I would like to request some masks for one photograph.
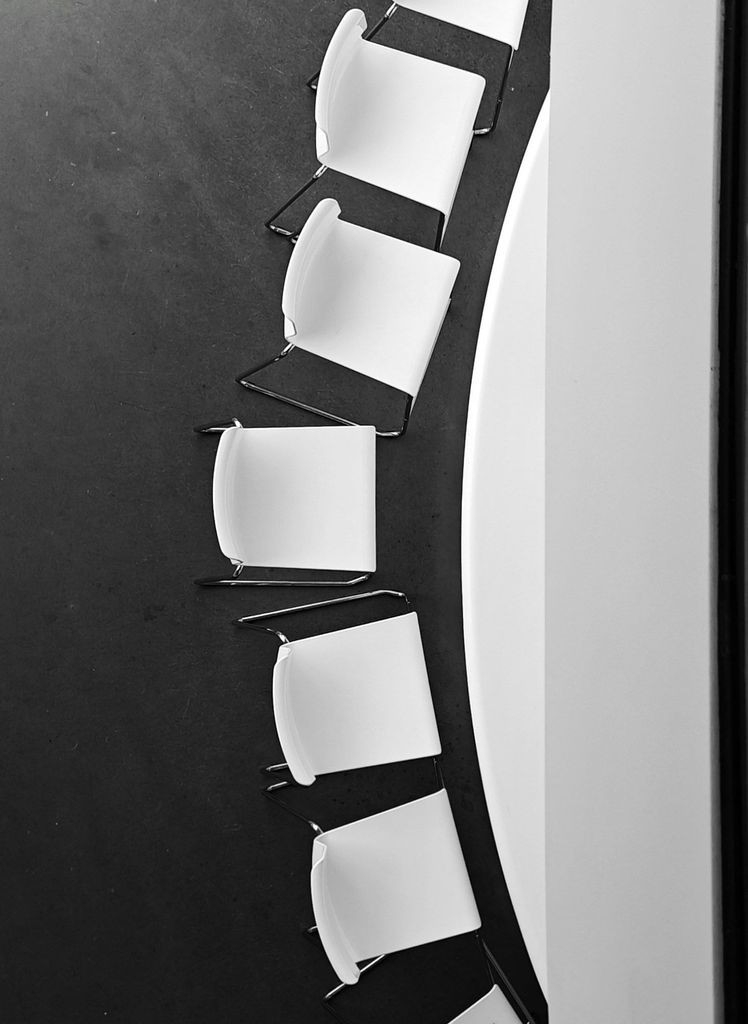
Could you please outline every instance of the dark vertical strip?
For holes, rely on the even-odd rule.
[[[719,710],[721,843],[724,1004],[726,1024],[744,1024],[748,1019],[748,947],[746,943],[746,866],[748,862],[748,782],[746,698],[745,563],[746,413],[746,288],[748,281],[746,258],[746,218],[748,182],[747,136],[748,94],[744,60],[748,28],[748,6],[741,0],[725,0],[720,212],[718,337],[720,369],[718,405],[718,702]]]

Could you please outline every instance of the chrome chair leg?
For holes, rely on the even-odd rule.
[[[314,924],[302,930],[302,937],[312,945],[316,949],[321,952],[324,952],[321,942],[316,924]]]
[[[499,118],[500,112],[503,102],[505,89],[510,69],[515,52],[512,48],[503,74],[492,120],[488,126],[483,128],[476,128],[472,131],[474,136],[485,136],[491,134],[495,129]]]
[[[281,799],[276,795],[279,790],[293,788],[298,788],[298,784],[291,774],[287,762],[262,767],[260,770],[262,774],[274,775],[280,772],[288,771],[289,777],[280,781],[265,786],[261,791],[265,797],[285,811],[308,825],[316,835],[321,835],[323,831],[321,827],[313,821]]]
[[[196,426],[193,428],[194,432],[204,434],[210,434],[223,433],[224,431],[233,427],[242,427],[241,422],[234,416],[230,421],[222,421]]]
[[[342,1024],[350,1024],[349,1020],[341,1014],[339,1010],[332,1003],[333,999],[341,992],[345,989],[351,987],[342,982],[326,994],[323,998],[322,1003],[326,1010],[337,1020]],[[360,969],[359,976],[360,977],[381,963],[389,954],[382,954],[371,959]]]
[[[242,624],[248,628],[275,636],[281,646],[282,645],[290,642],[288,638],[281,632],[270,627],[258,625],[250,622],[247,622]],[[278,771],[285,769],[288,765],[284,764],[269,766],[263,770],[267,772]]]
[[[279,354],[249,369],[235,378],[236,382],[246,389],[263,395],[290,406],[327,420],[341,425],[358,426],[357,422],[341,417],[326,410],[321,409],[254,383],[250,378],[261,371],[277,363],[294,349],[294,345],[290,343]],[[400,438],[406,433],[410,418],[414,398],[404,392],[406,399],[402,423],[396,430],[376,430],[376,436],[383,438]],[[440,243],[441,234],[437,242]]]
[[[408,613],[411,609],[411,604],[405,592],[383,589],[374,591],[343,596],[321,601],[263,612],[241,617],[233,621],[236,625],[245,627],[258,628],[266,628],[253,625],[258,622],[270,618],[274,618],[319,608],[332,606],[382,596],[389,596],[404,600]]]
[[[438,222],[435,242],[433,247],[435,251],[440,251],[443,240],[446,219],[444,213],[440,212]]]
[[[294,788],[298,785],[292,780],[285,780],[270,785],[262,789],[263,795],[273,803],[280,807],[292,816],[303,822],[309,826],[316,836],[322,835],[324,831],[320,825],[308,818],[303,814],[275,795],[279,789]]]
[[[236,378],[237,383],[242,383],[244,379],[250,377],[264,369],[279,362],[293,351],[294,347],[293,343],[288,343],[284,349],[276,355],[252,367]]]
[[[324,174],[327,169],[326,165],[321,165],[306,183],[298,189],[286,203],[269,218],[264,222],[264,226],[273,232],[287,238],[294,245],[299,232],[290,230],[275,223],[276,219],[288,209]]]
[[[194,583],[199,586],[206,587],[224,586],[233,587],[253,586],[260,587],[283,587],[306,588],[329,587],[351,587],[370,579],[371,573],[366,573],[355,577],[336,580],[253,580],[240,578],[237,574],[231,577],[211,577],[195,579]]]
[[[534,1019],[516,991],[483,938],[481,932],[477,931],[475,936],[482,954],[491,985],[497,984],[509,1002],[523,1024],[536,1024]]]
[[[366,40],[370,40],[376,36],[381,29],[398,9],[397,3],[393,3],[380,20],[369,30],[361,37]],[[306,81],[305,85],[313,91],[316,91],[320,71],[318,71]]]

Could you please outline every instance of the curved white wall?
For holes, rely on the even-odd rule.
[[[710,1024],[715,1018],[712,797],[711,518],[716,114],[719,8],[715,0],[553,0],[547,344],[547,498],[546,597],[548,949],[551,1024]]]
[[[510,200],[493,263],[476,350],[466,430],[462,509],[463,615],[468,688],[481,775],[497,849],[520,929],[541,988],[546,991],[544,716],[544,566],[545,320],[549,102],[547,98],[535,124]]]

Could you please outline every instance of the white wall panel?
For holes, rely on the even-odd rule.
[[[549,998],[552,1024],[707,1024],[714,1020],[713,804],[712,799],[712,437],[715,204],[719,7],[715,0],[554,0],[552,48],[547,350],[547,821]]]

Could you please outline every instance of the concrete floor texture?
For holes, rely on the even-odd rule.
[[[115,1021],[149,1024],[267,1021],[307,1024],[328,1019],[318,999],[336,980],[324,954],[299,934],[312,920],[309,887],[311,832],[261,797],[258,766],[279,759],[270,698],[273,640],[231,625],[235,616],[284,604],[289,592],[199,590],[192,579],[226,571],[212,523],[211,478],[216,439],[191,433],[193,424],[237,415],[245,425],[313,424],[311,417],[240,389],[234,376],[282,347],[281,291],[290,246],[261,227],[265,217],[315,169],[313,97],[304,87],[347,5],[340,0],[179,0],[6,0],[0,11],[2,176],[1,327],[3,334],[3,665],[0,751],[3,905],[0,927],[0,1018],[9,1024]],[[444,753],[443,769],[489,943],[539,1022],[546,1011],[516,926],[492,839],[474,749],[463,658],[460,589],[460,496],[465,418],[473,355],[490,265],[514,178],[548,83],[550,1],[531,0],[498,131],[472,146],[443,249],[463,261],[452,303],[405,440],[377,442],[378,586],[405,589],[419,614]],[[448,1021],[488,988],[474,940],[463,937],[394,956],[341,998],[341,1009],[357,1021]],[[328,828],[432,791],[431,766],[419,762],[329,777],[293,797]],[[370,423],[396,421],[399,398],[301,353],[276,371],[275,384]],[[300,224],[316,200],[332,194],[350,221],[430,245],[434,212],[329,172],[291,219]],[[505,54],[497,44],[403,10],[377,41],[485,74],[493,96]],[[285,630],[296,638],[394,612],[372,602],[286,620]],[[386,2],[366,9],[372,24]]]

